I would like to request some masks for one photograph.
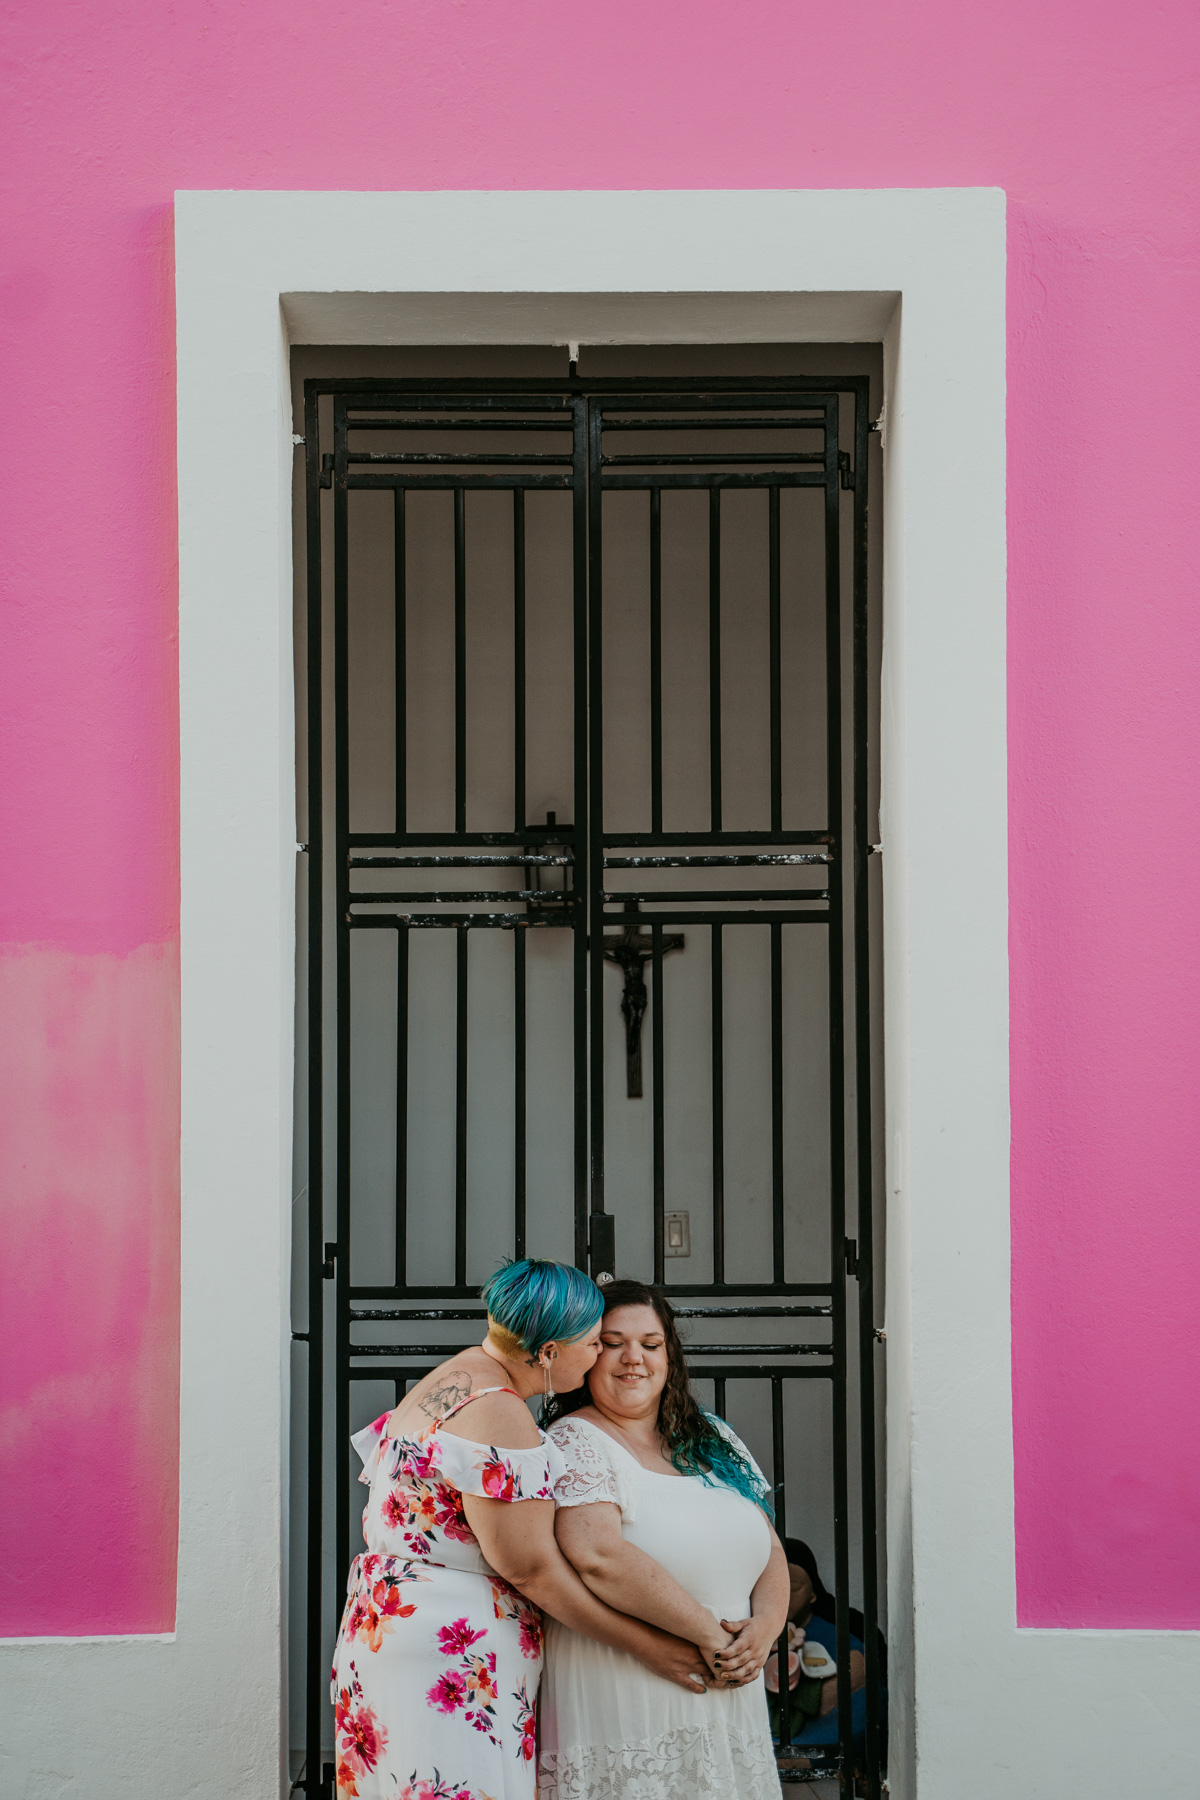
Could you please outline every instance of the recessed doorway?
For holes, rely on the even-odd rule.
[[[881,1266],[879,904],[870,851],[877,836],[878,484],[871,481],[880,353],[869,346],[585,351],[578,372],[560,351],[467,353],[294,351],[308,479],[299,504],[301,816],[308,815],[301,873],[297,1168],[308,1168],[304,1223],[297,1219],[292,1734],[310,1796],[320,1792],[331,1734],[325,1682],[347,1563],[359,1545],[348,1435],[481,1325],[477,1285],[504,1254],[539,1254],[664,1281],[686,1317],[699,1393],[732,1421],[773,1481],[782,1525],[814,1546],[845,1634],[858,1607],[872,1666],[880,1587],[876,1264]],[[784,1775],[852,1770],[848,1705],[840,1744],[820,1753],[793,1742],[801,1721],[781,1720]],[[864,1719],[869,1791],[878,1793],[880,1712],[872,1697]]]

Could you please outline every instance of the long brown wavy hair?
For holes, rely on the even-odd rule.
[[[603,1287],[605,1316],[623,1306],[650,1306],[661,1323],[668,1363],[667,1378],[659,1399],[658,1429],[671,1462],[681,1474],[696,1475],[733,1488],[771,1514],[770,1493],[741,1453],[719,1428],[713,1417],[702,1409],[692,1393],[682,1345],[673,1309],[663,1289],[631,1279],[620,1279]],[[546,1426],[590,1403],[590,1391],[586,1383],[579,1389],[552,1397],[544,1407],[542,1423]]]

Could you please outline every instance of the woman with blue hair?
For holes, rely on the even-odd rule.
[[[745,1447],[724,1422],[701,1409],[692,1394],[672,1309],[662,1289],[620,1280],[605,1289],[600,1351],[579,1391],[550,1403],[556,1416],[547,1433],[566,1466],[555,1482],[557,1540],[596,1597],[697,1644],[718,1679],[708,1693],[681,1691],[634,1661],[623,1647],[580,1631],[557,1615],[547,1629],[539,1778],[539,1800],[778,1800],[779,1788],[762,1670],[787,1615],[791,1588],[784,1551],[772,1527],[768,1485]]]
[[[542,1611],[565,1626],[642,1662],[664,1686],[675,1682],[703,1694],[708,1670],[695,1645],[607,1605],[579,1577],[555,1542],[550,1450],[524,1402],[581,1385],[600,1351],[601,1292],[583,1272],[551,1262],[528,1259],[506,1265],[483,1286],[489,1329],[481,1344],[452,1357],[418,1383],[399,1405],[354,1436],[369,1493],[362,1520],[366,1551],[353,1561],[333,1665],[337,1794],[348,1800],[534,1800],[536,1705],[542,1665]]]

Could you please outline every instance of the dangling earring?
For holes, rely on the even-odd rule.
[[[542,1363],[544,1376],[544,1401],[547,1405],[555,1395],[551,1377],[550,1358],[546,1358]]]

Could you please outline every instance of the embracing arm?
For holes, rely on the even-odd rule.
[[[620,1507],[608,1501],[559,1508],[555,1521],[555,1535],[565,1555],[594,1595],[611,1606],[697,1644],[710,1666],[730,1640],[730,1634],[719,1625],[710,1611],[693,1598],[659,1563],[622,1537]]]
[[[505,1502],[464,1494],[463,1503],[468,1522],[488,1562],[501,1576],[549,1615],[577,1632],[635,1656],[656,1673],[694,1692],[703,1692],[708,1673],[695,1646],[608,1606],[591,1592],[565,1558],[554,1537],[554,1503],[548,1499]]]
[[[733,1634],[733,1641],[728,1651],[723,1654],[719,1665],[723,1678],[740,1685],[757,1677],[785,1626],[790,1599],[790,1582],[785,1553],[778,1537],[772,1527],[770,1557],[752,1592],[750,1618],[745,1620],[721,1620],[722,1625]]]

